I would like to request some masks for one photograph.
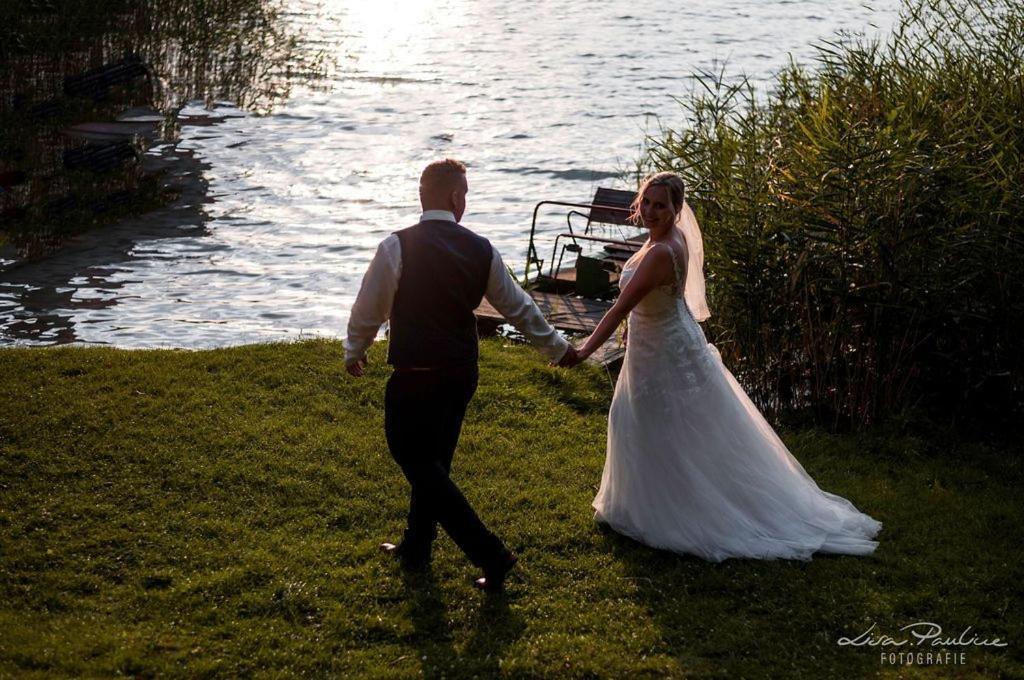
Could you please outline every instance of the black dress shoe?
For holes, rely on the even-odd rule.
[[[517,555],[513,552],[509,551],[496,566],[484,569],[484,575],[473,582],[475,587],[486,592],[499,592],[503,590],[504,582],[507,575],[514,567],[518,560]]]
[[[422,571],[428,569],[430,562],[430,558],[419,555],[414,556],[406,554],[401,545],[386,542],[379,545],[379,547],[382,552],[398,560],[402,568],[411,571]]]

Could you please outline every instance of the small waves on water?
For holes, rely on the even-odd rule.
[[[676,100],[693,86],[688,74],[728,61],[727,72],[744,72],[761,84],[793,54],[807,56],[810,44],[842,27],[887,27],[895,13],[895,1],[871,10],[858,3],[701,1],[685,5],[659,0],[506,3],[493,0],[339,0],[327,6],[298,2],[288,14],[307,40],[337,57],[338,66],[326,87],[296,88],[287,103],[268,115],[252,115],[222,103],[209,112],[195,102],[180,113],[194,120],[210,117],[209,124],[183,125],[179,141],[149,150],[147,166],[166,169],[181,198],[166,208],[79,236],[48,260],[14,266],[0,258],[0,344],[102,343],[125,347],[208,347],[313,336],[341,337],[365,268],[381,238],[418,219],[417,180],[428,161],[448,155],[468,162],[469,206],[464,223],[492,240],[513,268],[522,269],[533,206],[541,200],[587,201],[599,186],[625,187],[647,134],[682,123]],[[564,215],[554,213],[540,223],[542,233],[556,233],[564,226]]]

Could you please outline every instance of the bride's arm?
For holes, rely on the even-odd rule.
[[[587,358],[605,342],[634,307],[652,290],[674,275],[672,257],[666,246],[654,246],[645,254],[636,270],[612,307],[603,317],[595,330],[587,339],[578,351],[579,361]]]

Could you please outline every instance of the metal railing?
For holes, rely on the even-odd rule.
[[[536,264],[538,275],[542,274],[543,260],[538,257],[535,238],[537,222],[540,208],[545,205],[584,209],[591,211],[598,210],[630,215],[631,209],[592,203],[580,203],[546,200],[536,204],[533,212],[528,249],[524,274],[524,284],[529,284],[531,264]],[[563,237],[573,238],[573,245],[580,247],[576,240],[599,241],[629,246],[630,242],[626,240],[605,239],[588,235],[591,222],[590,216],[571,209],[567,215],[569,232],[556,236],[555,245],[553,249],[549,272],[555,272],[555,257],[559,240]],[[584,234],[576,234],[572,227],[571,218],[573,214],[588,217],[588,223]],[[562,252],[558,254],[558,267],[560,268],[566,246],[563,246]],[[580,252],[571,249],[570,252]]]

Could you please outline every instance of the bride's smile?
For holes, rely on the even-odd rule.
[[[659,240],[674,223],[676,214],[673,208],[667,188],[663,186],[649,186],[644,192],[639,207],[640,216],[644,227],[651,231],[650,236],[652,240]]]

